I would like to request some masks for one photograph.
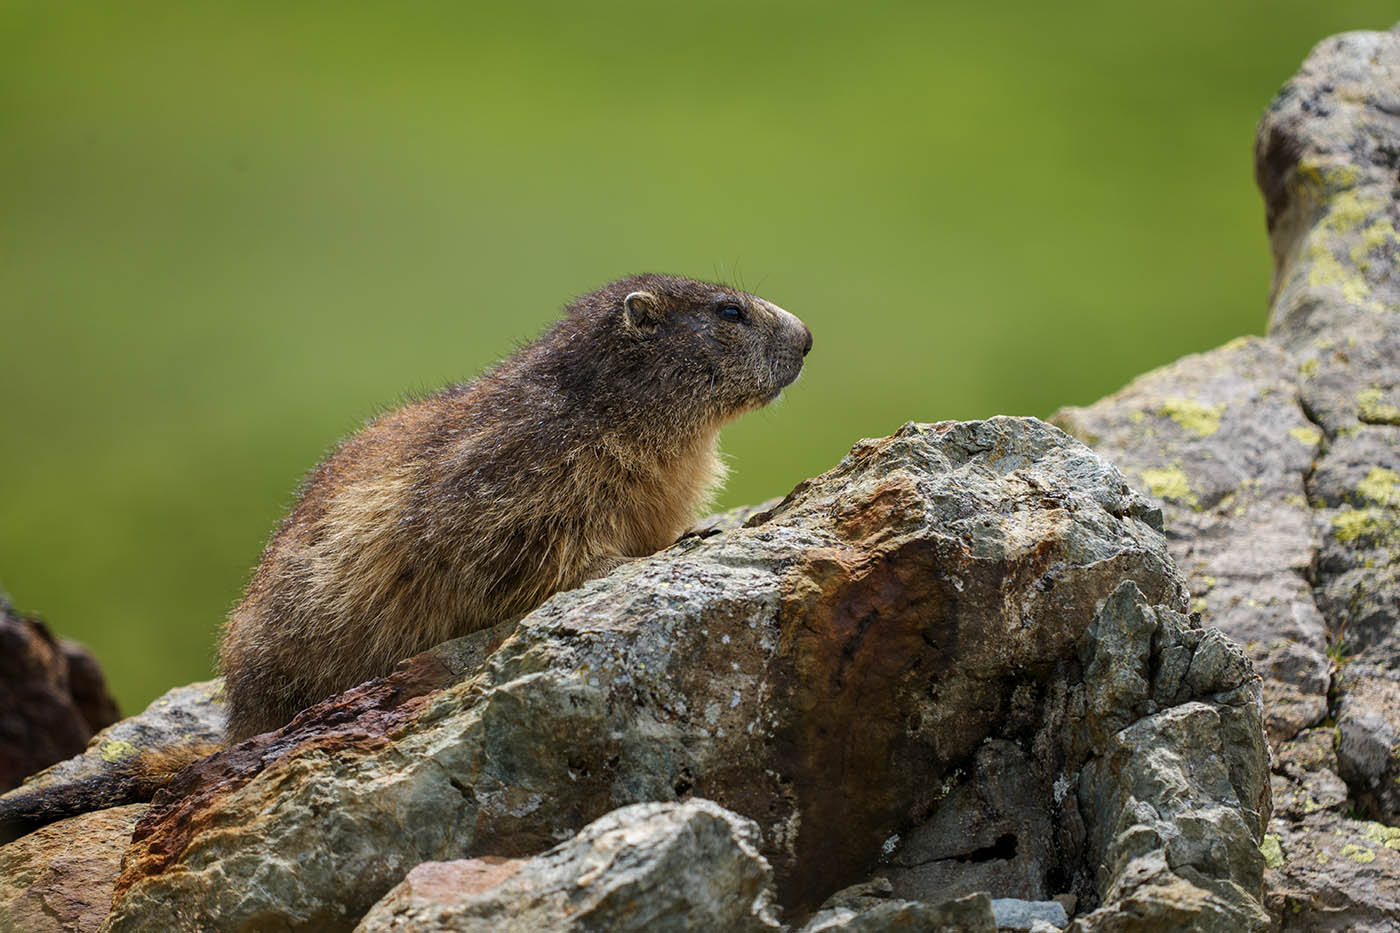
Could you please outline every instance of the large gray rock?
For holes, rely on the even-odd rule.
[[[409,876],[373,907],[356,928],[359,933],[455,931],[459,933],[549,933],[553,931],[758,931],[780,929],[771,902],[771,869],[757,851],[758,826],[710,802],[693,798],[687,802],[638,804],[620,808],[591,823],[572,839],[530,860],[426,862],[411,870]]]
[[[937,904],[895,899],[854,907],[841,906],[822,909],[801,929],[801,933],[929,933],[996,933],[998,926],[992,900],[984,894],[974,894]]]
[[[1171,551],[1194,593],[1193,608],[1243,646],[1266,674],[1266,719],[1272,740],[1284,740],[1321,721],[1327,714],[1328,665],[1326,624],[1314,601],[1309,576],[1320,541],[1319,526],[1305,498],[1304,479],[1322,442],[1322,433],[1307,419],[1292,380],[1293,363],[1286,352],[1267,341],[1248,337],[1206,354],[1190,356],[1142,377],[1118,393],[1087,408],[1061,410],[1054,423],[1093,444],[1161,503]]]
[[[1400,167],[1400,33],[1352,32],[1321,42],[1274,101],[1260,124],[1256,153],[1257,178],[1265,197],[1275,272],[1268,338],[1242,340],[1150,373],[1094,407],[1064,410],[1055,422],[1097,446],[1161,503],[1173,555],[1189,578],[1196,608],[1212,624],[1243,643],[1263,674],[1266,723],[1276,756],[1273,780],[1277,814],[1266,842],[1270,907],[1285,930],[1400,928],[1400,875],[1394,864],[1400,809],[1400,441],[1400,279],[1396,175]],[[1357,813],[1383,822],[1348,820]]]
[[[1120,876],[1159,849],[1207,909],[1252,926],[1258,915],[1258,834],[1267,815],[1267,773],[1255,681],[1244,658],[1186,619],[1186,591],[1168,559],[1157,513],[1101,457],[1032,418],[907,427],[891,437],[859,444],[841,464],[737,529],[695,537],[545,604],[480,664],[444,665],[440,652],[361,690],[359,706],[339,699],[307,712],[283,731],[243,743],[194,767],[141,821],[118,885],[110,929],[229,927],[261,922],[295,928],[347,928],[420,861],[536,855],[617,807],[703,796],[756,822],[781,902],[799,919],[832,891],[857,880],[926,824],[954,825],[944,801],[984,797],[978,831],[996,832],[991,854],[1017,862],[996,878],[1024,878],[1019,895],[1038,900],[1072,887],[1091,906],[1107,891],[1141,891]],[[944,846],[945,859],[976,873],[979,841],[959,838]],[[1192,800],[1162,800],[1146,783],[1185,780]],[[1100,687],[1097,672],[1117,650],[1131,654]],[[957,792],[970,773],[981,777],[973,795]],[[945,888],[966,884],[952,871]]]
[[[1082,681],[1067,676],[1068,689],[1059,709],[1051,708],[1043,736],[1049,742],[1058,736],[1068,762],[1088,758],[1078,772],[1077,800],[1065,809],[1081,820],[1089,857],[1082,864],[1095,867],[1095,885],[1077,892],[1089,897],[1096,892],[1103,905],[1073,923],[1074,931],[1189,928],[1205,931],[1257,930],[1269,925],[1260,898],[1265,863],[1258,849],[1269,814],[1268,757],[1259,717],[1259,683],[1242,651],[1214,630],[1204,630],[1168,607],[1151,607],[1128,582],[1107,601],[1081,646]]]

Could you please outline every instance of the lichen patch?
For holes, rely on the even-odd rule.
[[[1213,405],[1207,405],[1192,399],[1174,397],[1166,400],[1159,410],[1160,415],[1169,417],[1179,425],[1202,438],[1211,436],[1219,430],[1222,416],[1227,406],[1224,402]]]

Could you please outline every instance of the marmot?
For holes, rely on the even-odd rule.
[[[727,421],[773,400],[799,373],[813,338],[794,315],[760,298],[722,285],[662,275],[642,275],[617,281],[575,301],[542,337],[480,377],[376,417],[309,474],[297,504],[268,543],[243,599],[226,622],[221,643],[230,742],[281,726],[308,705],[370,678],[388,673],[401,660],[448,639],[521,616],[553,594],[671,544],[702,511],[725,473],[716,451],[717,430]],[[149,798],[177,772],[218,747],[193,744],[155,750],[116,762],[108,771],[49,789],[15,793],[0,802],[0,843],[72,813]]]
[[[443,641],[521,616],[553,594],[669,545],[698,517],[725,474],[715,446],[723,423],[771,401],[798,376],[813,339],[800,319],[765,300],[730,287],[664,275],[641,275],[614,282],[573,302],[544,335],[477,379],[454,386],[373,419],[309,474],[297,504],[268,543],[244,597],[224,627],[221,652],[232,741],[281,726],[305,706],[392,669],[398,661]]]

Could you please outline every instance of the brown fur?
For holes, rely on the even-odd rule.
[[[348,440],[309,475],[299,502],[270,541],[242,602],[227,621],[221,651],[233,740],[277,727],[311,703],[391,669],[397,661],[446,640],[525,614],[555,593],[671,544],[704,507],[725,473],[715,446],[721,424],[770,401],[797,376],[812,336],[800,320],[761,299],[723,286],[666,276],[644,275],[618,281],[576,301],[547,333],[483,376],[382,415]],[[744,321],[728,321],[720,311],[728,305],[741,309]]]

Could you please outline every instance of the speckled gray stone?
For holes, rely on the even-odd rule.
[[[561,933],[594,930],[681,933],[694,930],[757,931],[781,929],[771,902],[771,869],[757,851],[758,826],[710,802],[694,799],[681,803],[648,803],[619,808],[585,827],[578,835],[531,860],[502,861],[432,862],[419,865],[368,912],[356,929],[357,933],[436,933]]]

